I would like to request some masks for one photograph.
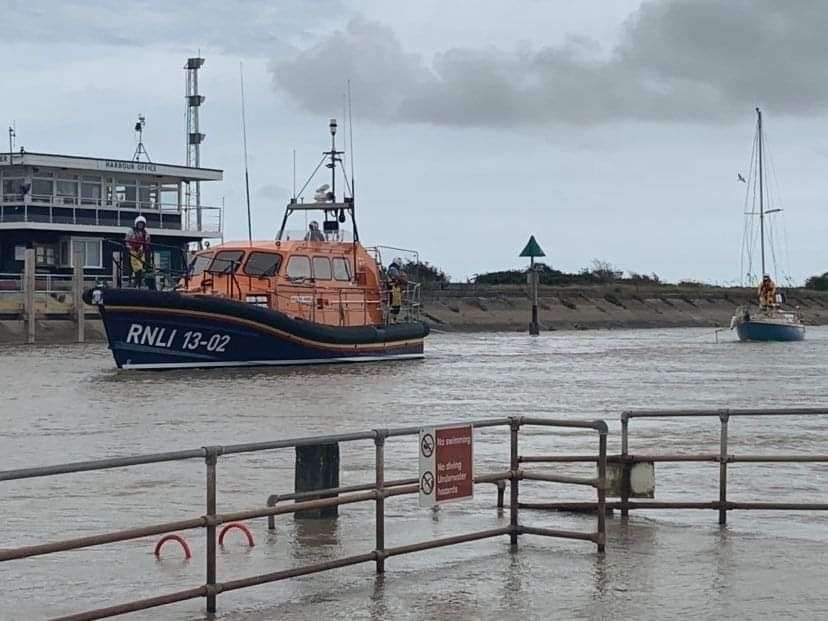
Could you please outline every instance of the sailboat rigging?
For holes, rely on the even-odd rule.
[[[777,289],[767,270],[766,251],[766,231],[769,227],[766,221],[768,215],[781,211],[781,209],[766,209],[765,200],[766,193],[765,164],[766,157],[762,113],[757,106],[756,111],[757,119],[755,144],[759,154],[755,159],[758,176],[758,214],[754,207],[744,213],[750,217],[758,215],[761,272],[762,276],[758,291],[758,310],[748,305],[738,308],[731,321],[731,329],[736,329],[740,341],[798,341],[804,339],[805,328],[796,312],[782,310],[783,295]],[[749,251],[750,246],[749,229],[746,228],[745,248]],[[751,190],[751,183],[746,183],[748,194]]]

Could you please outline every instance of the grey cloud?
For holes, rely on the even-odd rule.
[[[287,201],[290,195],[289,191],[285,188],[276,184],[267,184],[260,187],[256,191],[256,197],[263,200],[281,203]]]
[[[163,45],[205,47],[231,52],[264,53],[285,52],[290,49],[290,42],[308,36],[307,26],[323,24],[347,11],[339,0],[318,0],[311,2],[300,0],[234,0],[207,0],[184,2],[165,0],[133,0],[126,2],[111,0],[7,0],[3,12],[4,40],[8,42],[89,43],[124,46]]]
[[[828,6],[818,0],[779,2],[772,0],[667,0],[644,3],[624,24],[618,45],[604,53],[597,42],[574,36],[561,45],[511,51],[494,48],[445,50],[430,62],[405,50],[391,28],[359,17],[291,57],[270,62],[275,87],[311,112],[323,114],[337,110],[331,99],[331,86],[351,79],[360,115],[382,122],[419,122],[450,126],[516,126],[540,123],[591,125],[618,120],[720,122],[744,115],[757,102],[777,114],[814,115],[823,113],[828,92],[828,36]]]

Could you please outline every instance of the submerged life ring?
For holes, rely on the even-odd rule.
[[[233,522],[224,526],[220,532],[218,541],[219,545],[223,545],[225,535],[229,530],[234,528],[242,531],[246,536],[249,547],[253,547],[255,544],[252,534],[248,527],[242,523]]]
[[[183,549],[185,554],[185,559],[190,559],[192,556],[190,549],[183,537],[175,534],[168,534],[159,540],[155,547],[154,554],[156,557],[160,559],[160,550],[167,541],[175,541],[179,543]]]

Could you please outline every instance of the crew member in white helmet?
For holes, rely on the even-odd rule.
[[[128,249],[134,286],[140,288],[145,278],[145,274],[148,270],[149,266],[150,248],[150,235],[146,228],[146,219],[140,215],[135,218],[133,227],[126,237],[126,245]]]

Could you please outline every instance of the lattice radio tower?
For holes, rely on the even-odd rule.
[[[187,150],[186,163],[188,167],[200,167],[200,146],[207,135],[200,132],[199,121],[199,109],[205,100],[204,96],[198,93],[198,70],[203,66],[205,59],[200,57],[188,58],[185,68],[186,78]],[[191,213],[195,210],[197,230],[202,231],[202,216],[200,196],[200,182],[196,180],[187,183],[185,193],[185,203],[189,219]]]

